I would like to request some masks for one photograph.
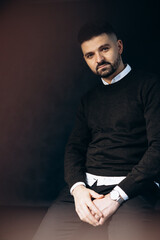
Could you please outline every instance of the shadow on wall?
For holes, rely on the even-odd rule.
[[[81,96],[85,92],[99,81],[88,69],[82,60],[82,56],[76,38],[78,30],[83,23],[90,19],[99,18],[107,18],[121,33],[124,39],[125,47],[124,58],[134,65],[135,61],[139,68],[142,64],[142,57],[144,67],[150,66],[151,71],[155,69],[155,63],[158,70],[158,59],[151,63],[148,57],[144,58],[146,47],[151,41],[154,45],[158,41],[154,34],[157,28],[155,24],[157,22],[155,9],[148,5],[146,1],[144,6],[137,7],[136,3],[123,4],[118,1],[107,2],[103,1],[59,1],[32,0],[28,1],[3,1],[0,6],[0,29],[1,33],[0,44],[1,48],[0,61],[0,154],[1,158],[0,173],[0,204],[45,204],[55,198],[59,191],[64,186],[63,173],[63,160],[65,145],[74,122],[74,118],[77,106]],[[150,57],[154,59],[158,58],[155,52],[150,52]],[[149,28],[151,34],[143,41]],[[134,28],[140,37],[136,39]],[[135,20],[135,10],[137,17]],[[147,17],[152,15],[152,19]]]

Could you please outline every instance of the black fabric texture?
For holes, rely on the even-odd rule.
[[[100,81],[99,85],[90,91],[82,98],[77,114],[74,128],[67,143],[65,157],[65,179],[70,188],[75,183],[79,181],[86,182],[85,176],[85,172],[103,176],[127,176],[119,185],[126,193],[130,198],[139,194],[140,191],[149,184],[153,183],[160,175],[160,81],[155,75],[133,70],[129,74],[119,81],[110,85],[105,85]]]

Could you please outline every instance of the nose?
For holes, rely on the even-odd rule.
[[[99,63],[103,61],[104,60],[104,56],[100,53],[98,52],[96,55],[96,62]]]

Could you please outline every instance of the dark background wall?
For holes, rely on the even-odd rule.
[[[123,58],[133,67],[140,67],[159,74],[160,73],[159,62],[159,19],[158,0],[149,1],[99,0],[95,1],[61,0],[37,0],[7,1],[1,2],[0,9],[0,204],[42,204],[53,200],[64,184],[63,175],[63,160],[65,145],[68,137],[73,125],[75,113],[81,95],[85,92],[99,80],[90,71],[82,60],[82,56],[76,39],[78,30],[83,23],[89,20],[97,18],[105,18],[113,24],[120,34],[124,43],[124,53]]]

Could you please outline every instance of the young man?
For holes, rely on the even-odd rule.
[[[75,125],[70,137],[66,148],[65,161],[65,179],[69,186],[71,195],[73,195],[76,213],[75,213],[71,196],[68,196],[55,203],[51,208],[46,221],[42,226],[52,226],[53,235],[48,229],[48,238],[44,235],[46,239],[89,239],[127,240],[136,239],[156,239],[156,221],[151,225],[153,221],[153,215],[159,195],[159,189],[156,182],[160,174],[160,81],[153,75],[132,69],[128,64],[124,64],[122,59],[123,45],[122,41],[118,39],[114,29],[107,23],[89,23],[82,27],[78,37],[85,60],[89,67],[93,72],[101,77],[99,85],[87,93],[82,99],[78,111]],[[144,230],[146,223],[149,231]],[[53,215],[58,216],[53,221]],[[42,235],[42,230],[38,236]],[[96,229],[92,226],[98,226]]]

